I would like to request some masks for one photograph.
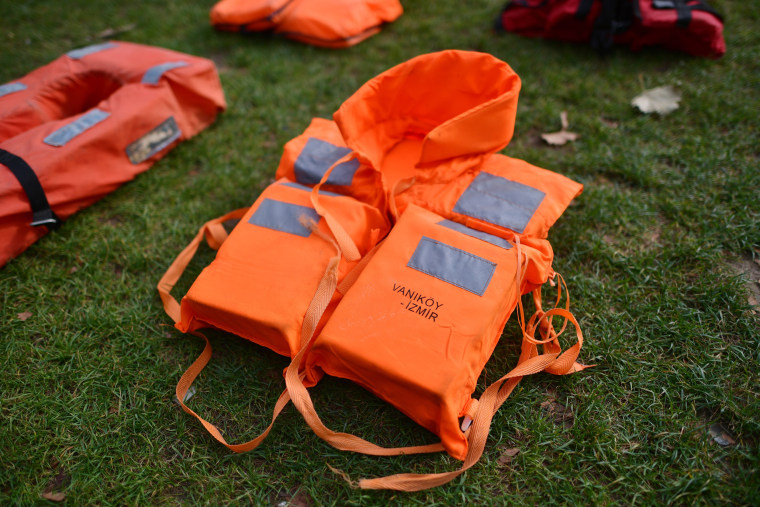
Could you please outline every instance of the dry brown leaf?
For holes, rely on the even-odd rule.
[[[117,35],[119,35],[132,30],[137,26],[136,23],[132,23],[115,28],[108,28],[104,30],[97,34],[97,38],[98,37],[102,39],[111,38]]]
[[[662,86],[647,90],[634,98],[631,103],[634,107],[638,108],[641,112],[646,114],[655,112],[661,115],[666,115],[674,111],[679,108],[679,102],[682,96],[672,88],[674,87],[669,86]]]
[[[736,443],[734,439],[726,429],[720,424],[716,423],[711,425],[709,431],[715,442],[724,447],[734,445]]]
[[[506,465],[510,464],[513,458],[519,454],[520,450],[519,448],[510,448],[503,451],[498,459],[498,465]]]
[[[42,493],[42,497],[50,501],[56,502],[60,502],[65,501],[66,497],[65,493],[61,492],[44,492],[46,493]]]
[[[578,139],[581,135],[567,130],[568,126],[567,111],[562,111],[560,115],[561,125],[561,130],[556,132],[541,134],[541,137],[547,144],[555,146],[562,146],[568,142],[572,142]]]
[[[18,319],[22,321],[25,321],[33,315],[31,312],[23,312],[18,314],[17,315]]]

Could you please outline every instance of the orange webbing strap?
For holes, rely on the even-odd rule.
[[[337,449],[381,456],[401,455],[436,452],[444,450],[441,443],[425,445],[394,448],[383,448],[351,434],[336,432],[326,427],[317,414],[310,396],[303,383],[302,375],[298,371],[308,346],[302,348],[291,363],[286,372],[286,384],[293,403],[302,415],[315,434]]]
[[[181,377],[176,387],[176,391],[177,400],[184,411],[189,414],[195,417],[216,440],[234,452],[241,453],[249,451],[259,446],[262,441],[267,437],[277,417],[290,400],[287,390],[283,391],[276,403],[274,411],[270,425],[265,429],[263,433],[248,442],[240,444],[228,444],[217,427],[204,419],[184,404],[186,394],[194,381],[208,363],[212,355],[212,349],[209,341],[207,337],[201,333],[195,332],[191,334],[204,338],[206,344],[204,350]]]
[[[167,270],[158,283],[157,288],[167,314],[176,323],[181,320],[180,305],[170,293],[196,252],[201,242],[205,237],[208,244],[212,249],[217,250],[227,237],[227,232],[221,224],[228,220],[241,218],[249,208],[241,208],[214,219],[204,224],[191,242],[176,258]]]
[[[557,295],[554,309],[544,312],[541,305],[541,291],[540,287],[533,292],[533,296],[536,309],[528,324],[529,332],[526,338],[534,345],[542,344],[546,352],[560,352],[561,348],[558,338],[564,333],[568,322],[573,322],[565,315],[571,315],[569,311],[570,303],[569,291],[563,277],[558,273],[554,273],[559,280]],[[565,353],[565,362],[569,361],[570,356],[576,346],[575,357],[569,366],[564,363],[553,365],[545,371],[557,375],[563,375],[583,370],[595,365],[584,365],[576,361],[582,342],[581,341]],[[564,317],[562,326],[558,332],[553,328],[552,317],[556,315]],[[566,301],[564,309],[558,307],[561,299],[563,286],[566,294]],[[535,339],[535,331],[539,329],[542,340]]]
[[[286,372],[286,387],[294,404],[311,428],[318,436],[338,449],[376,455],[387,455],[410,454],[428,452],[436,452],[444,449],[440,443],[424,446],[417,446],[398,448],[383,448],[350,434],[334,432],[325,426],[317,414],[310,396],[303,382],[303,374],[299,373],[302,362],[314,339],[313,333],[322,314],[329,303],[335,291],[338,287],[338,267],[341,253],[338,245],[333,242],[339,254],[332,259],[309,307],[302,327],[301,348],[290,364]],[[315,224],[311,223],[312,231],[329,240],[318,231]]]
[[[345,295],[352,285],[354,284],[369,262],[374,256],[382,242],[380,240],[372,249],[346,274],[343,279],[337,287],[337,289],[341,294]]]
[[[563,309],[553,309],[546,313],[547,317],[558,315],[571,321],[575,326],[578,339],[578,343],[561,355],[553,352],[530,357],[534,351],[535,345],[524,341],[521,355],[517,367],[489,386],[480,398],[468,436],[468,452],[462,467],[456,471],[432,474],[400,474],[384,477],[360,480],[357,486],[363,489],[390,489],[404,491],[418,491],[442,485],[454,479],[478,462],[483,453],[493,417],[521,379],[525,376],[554,368],[559,369],[568,365],[572,367],[583,340],[580,328],[573,315]]]
[[[312,204],[319,215],[325,218],[326,222],[346,259],[353,262],[359,260],[361,256],[355,243],[340,223],[319,201],[319,190],[326,181],[333,170],[339,165],[350,160],[355,154],[351,151],[333,163],[324,174],[319,183],[314,186],[311,192],[311,200]]]
[[[195,254],[204,237],[211,249],[218,250],[227,237],[227,232],[221,224],[227,220],[240,219],[249,208],[241,208],[214,219],[203,225],[189,245],[179,254],[158,283],[158,289],[166,312],[175,323],[180,321],[180,305],[170,292]],[[275,406],[274,413],[270,424],[262,434],[250,441],[242,444],[228,444],[217,427],[202,418],[184,403],[186,395],[193,382],[208,363],[212,355],[212,348],[207,337],[198,331],[191,334],[204,338],[206,344],[201,354],[180,378],[175,391],[178,403],[184,411],[198,419],[210,434],[218,441],[234,452],[240,453],[254,449],[266,438],[275,420],[290,399],[286,389],[280,396]]]

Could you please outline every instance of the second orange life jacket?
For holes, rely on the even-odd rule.
[[[210,14],[211,23],[216,29],[236,31],[258,31],[271,30],[276,33],[301,42],[329,48],[340,48],[352,46],[378,33],[384,24],[392,22],[402,14],[403,10],[399,0],[222,0],[212,7]]]

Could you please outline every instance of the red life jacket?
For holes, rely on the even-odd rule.
[[[0,267],[79,209],[90,205],[147,169],[179,142],[191,137],[207,127],[226,106],[221,86],[214,64],[209,60],[164,49],[123,42],[108,42],[75,50],[15,81],[0,86]]]
[[[497,20],[496,27],[530,37],[542,37],[571,42],[590,42],[593,47],[601,52],[608,50],[614,44],[628,45],[634,51],[646,46],[656,45],[702,57],[718,58],[725,53],[725,44],[722,33],[724,25],[719,14],[702,0],[512,0],[504,7]]]

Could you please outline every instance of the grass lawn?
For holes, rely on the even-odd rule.
[[[632,504],[760,504],[760,308],[760,191],[760,9],[754,1],[710,0],[725,16],[728,53],[717,62],[654,49],[636,53],[621,49],[601,60],[587,47],[492,33],[492,24],[504,1],[404,0],[405,15],[376,36],[349,50],[323,50],[274,37],[216,33],[207,22],[212,1],[21,0],[0,2],[0,84],[17,78],[72,49],[96,42],[105,29],[134,25],[119,38],[213,58],[218,66],[230,108],[208,130],[180,146],[143,175],[74,217],[0,270],[0,504],[41,504],[44,493],[63,493],[68,504],[281,504]],[[504,152],[583,182],[585,190],[551,231],[556,270],[565,275],[586,340],[580,359],[597,367],[565,378],[542,374],[524,380],[495,417],[485,454],[478,465],[448,485],[415,494],[353,490],[328,464],[356,478],[407,472],[454,471],[460,463],[445,455],[375,458],[336,451],[314,436],[292,405],[285,410],[267,441],[253,452],[234,456],[173,402],[174,384],[203,347],[200,340],[173,330],[154,287],[168,265],[206,220],[251,203],[272,179],[284,143],[301,132],[314,116],[328,117],[365,80],[415,55],[448,48],[486,51],[508,62],[523,79],[515,137]],[[189,405],[221,427],[230,442],[246,441],[267,426],[288,360],[231,334],[210,333],[215,353]],[[432,442],[436,438],[381,401],[346,380],[326,379],[311,391],[326,423],[387,446]],[[642,89],[673,84],[683,95],[680,109],[665,117],[638,114],[629,103]],[[512,319],[480,382],[480,389],[510,369],[518,354],[519,329]],[[559,113],[565,109],[578,141],[557,149],[541,143],[539,134],[559,130]],[[204,249],[174,292],[179,296],[214,253]],[[504,450],[516,448],[520,454],[507,458]],[[718,444],[709,429],[728,441]]]

